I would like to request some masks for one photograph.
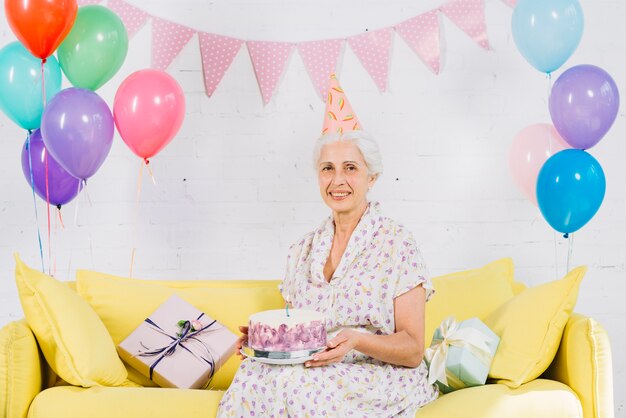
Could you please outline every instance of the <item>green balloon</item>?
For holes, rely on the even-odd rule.
[[[57,50],[60,66],[70,82],[75,86],[95,91],[113,77],[123,63],[128,49],[128,37],[126,29],[121,19],[108,8],[97,5],[90,5],[79,8],[76,20],[70,32]]]

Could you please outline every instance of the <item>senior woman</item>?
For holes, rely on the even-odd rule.
[[[319,138],[314,149],[314,163],[317,173],[321,197],[332,213],[318,228],[290,246],[285,276],[280,288],[283,297],[292,307],[316,310],[325,314],[329,347],[302,365],[271,365],[245,358],[231,385],[221,400],[218,416],[223,417],[305,417],[320,416],[413,417],[418,408],[437,398],[438,388],[427,383],[427,368],[423,360],[425,303],[434,292],[415,242],[410,232],[391,219],[382,215],[378,204],[367,200],[367,194],[382,172],[382,162],[377,144],[361,130],[344,96],[334,100],[329,96],[329,102],[341,105],[344,116],[332,111],[333,120],[349,121],[354,129],[344,133],[327,133]],[[243,334],[240,344],[246,339],[247,327],[240,327]],[[337,93],[344,95],[337,83]]]

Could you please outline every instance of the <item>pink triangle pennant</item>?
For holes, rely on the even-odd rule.
[[[484,49],[490,50],[490,46],[487,38],[484,5],[484,0],[456,0],[443,5],[440,9],[447,17]]]
[[[297,48],[308,72],[315,89],[323,101],[326,101],[329,86],[328,81],[330,74],[334,73],[336,68],[343,40],[339,39],[326,40],[306,42],[298,44]]]
[[[195,32],[190,28],[180,25],[153,16],[152,35],[152,68],[160,70],[165,70],[172,62],[182,49],[189,41]]]
[[[138,31],[140,30],[147,21],[149,19],[150,15],[144,11],[122,0],[108,0],[107,7],[117,14],[121,19],[126,29],[129,39]]]
[[[287,61],[294,46],[292,43],[261,41],[248,41],[246,42],[263,99],[264,104],[268,104],[271,99],[286,66]]]
[[[199,39],[202,61],[206,94],[211,97],[226,71],[241,48],[243,41],[238,39],[214,34],[199,32]]]
[[[348,38],[348,43],[359,59],[361,63],[377,85],[380,91],[386,91],[387,85],[392,35],[392,28],[390,27],[355,36]]]
[[[440,32],[438,10],[433,11],[420,15],[398,24],[395,28],[398,33],[418,56],[430,67],[435,74],[439,74],[440,70]]]

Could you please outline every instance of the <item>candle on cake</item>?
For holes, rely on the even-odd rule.
[[[252,349],[262,351],[268,351],[287,352],[303,350],[315,350],[325,347],[327,338],[324,315],[316,311],[301,309],[279,309],[260,312],[249,316],[248,346]]]

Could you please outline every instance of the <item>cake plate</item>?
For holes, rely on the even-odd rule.
[[[262,351],[253,349],[244,344],[240,351],[245,356],[257,361],[268,364],[281,365],[285,365],[300,364],[312,359],[313,355],[326,349],[326,347],[322,347],[317,349],[311,349],[287,352],[273,351]]]

